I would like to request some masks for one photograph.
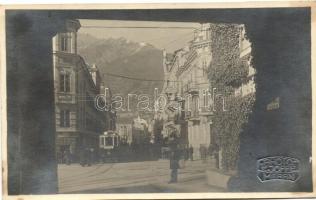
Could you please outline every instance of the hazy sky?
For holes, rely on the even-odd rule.
[[[95,37],[100,38],[118,38],[123,37],[131,41],[138,42],[142,42],[149,43],[160,49],[165,49],[169,52],[172,52],[178,49],[183,47],[188,42],[193,39],[193,34],[194,28],[199,28],[201,24],[195,23],[171,22],[161,22],[139,21],[132,21],[110,20],[80,20],[81,26],[83,26],[79,29],[79,33],[87,33]],[[112,27],[136,27],[134,26],[141,27],[185,27],[183,28],[129,28],[109,28]],[[92,26],[103,27],[99,28],[85,27],[87,26]]]

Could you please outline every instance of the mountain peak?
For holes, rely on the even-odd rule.
[[[80,34],[78,37],[78,42],[82,44],[78,49],[79,54],[89,63],[95,63],[99,66],[101,74],[104,74],[107,82],[113,87],[112,89],[113,93],[121,93],[125,94],[134,91],[141,91],[141,93],[153,93],[154,88],[162,88],[162,82],[155,82],[141,81],[141,79],[163,79],[162,51],[150,44],[145,42],[136,42],[128,40],[124,37],[116,38],[107,38],[105,39],[93,38],[93,41],[86,41],[87,35],[82,38]],[[124,76],[132,77],[132,79],[126,79],[119,76]],[[117,76],[106,75],[108,74],[116,74]]]

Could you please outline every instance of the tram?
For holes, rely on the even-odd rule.
[[[102,162],[117,162],[118,160],[118,152],[120,141],[120,137],[116,132],[112,131],[107,131],[103,133],[105,134],[99,136],[99,146],[100,158]]]

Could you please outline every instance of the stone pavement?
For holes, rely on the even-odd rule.
[[[78,164],[74,164],[69,166],[65,165],[59,165],[58,168],[59,193],[144,193],[177,192],[222,192],[226,189],[208,186],[205,175],[205,170],[211,168],[210,163],[203,163],[199,160],[195,161],[186,161],[184,168],[179,170],[178,183],[168,184],[170,176],[169,160],[159,160],[157,161],[131,162],[127,163],[116,163],[96,164],[89,167],[82,167]]]

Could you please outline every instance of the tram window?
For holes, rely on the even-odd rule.
[[[109,137],[105,138],[105,140],[106,144],[104,145],[108,146],[112,146],[113,145],[112,142],[112,138],[110,137]]]
[[[100,137],[100,145],[103,146],[105,145],[105,141],[104,143],[105,138],[104,137]]]
[[[114,145],[117,146],[118,146],[117,143],[117,137],[114,137]]]

